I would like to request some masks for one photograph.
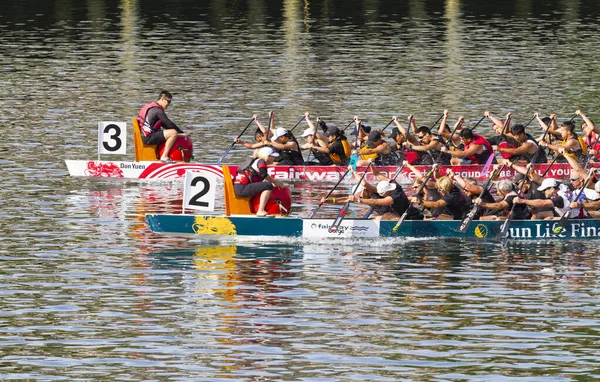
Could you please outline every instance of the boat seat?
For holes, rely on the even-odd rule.
[[[157,145],[145,145],[142,140],[140,127],[137,118],[132,118],[133,131],[134,137],[135,162],[144,161],[154,161],[158,160],[157,153]]]
[[[240,197],[235,194],[233,186],[233,181],[229,169],[228,165],[222,165],[222,169],[224,182],[224,191],[226,212],[226,216],[237,215],[250,215],[252,214],[250,206],[250,197]]]

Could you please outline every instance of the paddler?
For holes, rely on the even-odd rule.
[[[172,102],[172,94],[166,90],[162,90],[159,95],[158,100],[144,105],[138,114],[137,119],[142,135],[142,140],[145,145],[159,145],[165,141],[164,150],[159,160],[164,163],[175,163],[169,156],[170,152],[174,145],[178,135],[187,135],[173,122],[167,116],[165,111]]]
[[[251,158],[238,167],[236,176],[234,179],[234,191],[237,196],[246,197],[251,197],[260,194],[259,206],[255,216],[264,217],[269,215],[265,209],[268,201],[270,199],[273,187],[284,187],[283,183],[269,176],[267,170],[268,166],[273,164],[274,159],[280,155],[270,147],[265,147],[255,150]]]
[[[511,134],[510,120],[512,115],[511,113],[507,113],[506,118],[508,124],[492,115],[489,111],[485,111],[484,116],[492,121],[492,129],[496,134],[495,136],[488,138],[488,142],[492,145],[494,151],[498,151],[503,159],[507,159],[515,162],[515,160],[512,153],[503,150],[499,150],[496,148],[506,149],[504,148],[512,149],[518,146],[515,138]]]
[[[452,157],[451,163],[455,165],[464,164],[486,164],[489,157],[494,155],[492,146],[484,137],[478,134],[474,134],[470,128],[463,128],[460,134],[461,140],[464,145],[464,150],[449,150],[444,146],[441,151],[449,153]],[[495,159],[492,158],[492,163],[495,163]]]
[[[547,158],[543,149],[538,147],[538,144],[534,137],[526,133],[524,125],[520,124],[516,124],[511,127],[511,134],[513,138],[510,143],[514,147],[506,146],[499,146],[492,142],[492,146],[494,150],[503,153],[510,154],[509,158],[511,162],[521,165],[525,165],[528,163],[547,163]]]
[[[371,166],[373,174],[380,181],[375,186],[363,180],[362,186],[369,192],[378,194],[380,198],[364,198],[354,195],[350,195],[347,199],[353,202],[370,206],[389,206],[392,211],[377,217],[378,219],[389,220],[395,220],[402,216],[407,209],[410,209],[407,219],[412,220],[422,220],[423,216],[418,210],[410,205],[409,200],[402,188],[396,181],[385,176],[377,170],[375,166]]]
[[[575,131],[575,125],[573,121],[564,121],[559,128],[556,122],[556,115],[554,114],[549,117],[551,117],[551,121],[550,125],[542,124],[544,130],[548,129],[548,134],[559,135],[562,139],[561,144],[552,144],[545,142],[541,142],[540,145],[548,148],[557,152],[561,148],[563,148],[565,152],[564,156],[573,156],[579,162],[583,162],[587,154],[587,147],[582,139]],[[556,161],[559,163],[565,163],[567,159],[561,157]]]
[[[348,165],[351,154],[351,148],[344,133],[338,128],[334,126],[329,126],[324,133],[317,131],[316,127],[310,119],[310,115],[306,112],[305,119],[309,127],[305,132],[308,135],[311,130],[315,135],[313,138],[311,143],[308,143],[302,147],[311,149],[315,152],[315,156],[321,164],[328,165],[334,164],[344,166]],[[322,126],[320,122],[318,121],[319,125]]]
[[[450,178],[446,176],[444,176],[436,180],[436,185],[442,197],[436,201],[430,201],[420,200],[417,196],[413,196],[410,201],[413,203],[419,203],[426,208],[445,208],[445,213],[439,215],[436,219],[443,220],[462,220],[468,211],[469,209],[469,202],[463,193],[455,186]]]
[[[369,161],[373,162],[378,165],[392,165],[396,164],[397,160],[393,153],[393,149],[388,143],[383,140],[384,133],[377,129],[374,129],[370,131],[366,145],[359,150],[360,159],[356,162],[358,166],[367,166]]]
[[[531,219],[532,214],[528,207],[524,204],[517,204],[513,210],[512,210],[514,199],[518,196],[516,187],[510,180],[501,180],[496,184],[496,189],[502,198],[502,200],[495,202],[484,202],[481,198],[477,198],[474,203],[484,208],[492,210],[501,211],[494,216],[488,216],[482,217],[482,220],[494,220],[492,219],[500,220],[504,219],[505,220],[510,211],[513,211],[513,215],[512,219],[517,220],[526,220]]]

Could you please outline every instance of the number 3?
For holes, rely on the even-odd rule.
[[[112,130],[114,130],[114,134],[108,136],[116,143],[112,146],[106,141],[103,142],[103,145],[106,150],[112,152],[117,151],[121,148],[122,142],[120,137],[122,132],[120,127],[115,124],[110,124],[104,127],[104,134],[108,134]]]

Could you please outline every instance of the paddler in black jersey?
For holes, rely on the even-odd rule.
[[[305,132],[306,133],[311,130],[316,133],[316,139],[313,138],[312,143],[303,145],[303,148],[307,148],[313,150],[315,153],[315,157],[323,164],[332,164],[344,166],[348,165],[351,153],[351,148],[344,133],[338,128],[334,126],[331,126],[323,133],[317,130],[315,126],[310,120],[310,116],[306,112],[305,119],[309,127]],[[319,125],[323,127],[322,121],[319,121]]]
[[[493,144],[492,148],[496,151],[510,155],[510,161],[515,164],[521,165],[525,165],[528,163],[547,163],[547,158],[544,149],[538,146],[538,144],[534,137],[526,133],[524,125],[520,124],[517,124],[511,127],[511,135],[514,139],[512,143],[514,148],[498,146],[491,142]]]

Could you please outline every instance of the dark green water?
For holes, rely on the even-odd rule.
[[[385,125],[395,115],[415,114],[418,123],[432,123],[444,108],[450,110],[452,122],[460,115],[477,122],[486,109],[500,116],[510,111],[517,121],[528,121],[535,112],[569,118],[577,108],[597,119],[600,5],[592,1],[168,1],[11,1],[0,10],[0,78],[4,139],[0,146],[1,206],[0,211],[0,380],[141,380],[470,381],[597,381],[600,349],[598,342],[599,269],[596,242],[483,243],[455,241],[283,242],[279,240],[220,244],[153,236],[142,219],[145,212],[174,210],[181,195],[180,184],[137,184],[69,178],[64,159],[95,159],[98,121],[127,121],[164,87],[176,97],[167,113],[194,137],[196,160],[213,164],[254,114],[275,110],[278,125],[290,127],[307,111],[341,127],[357,115],[376,127]],[[239,163],[248,153],[235,149],[229,161]],[[296,196],[313,186],[294,184]],[[129,154],[118,159],[132,159],[134,146],[129,142]]]

